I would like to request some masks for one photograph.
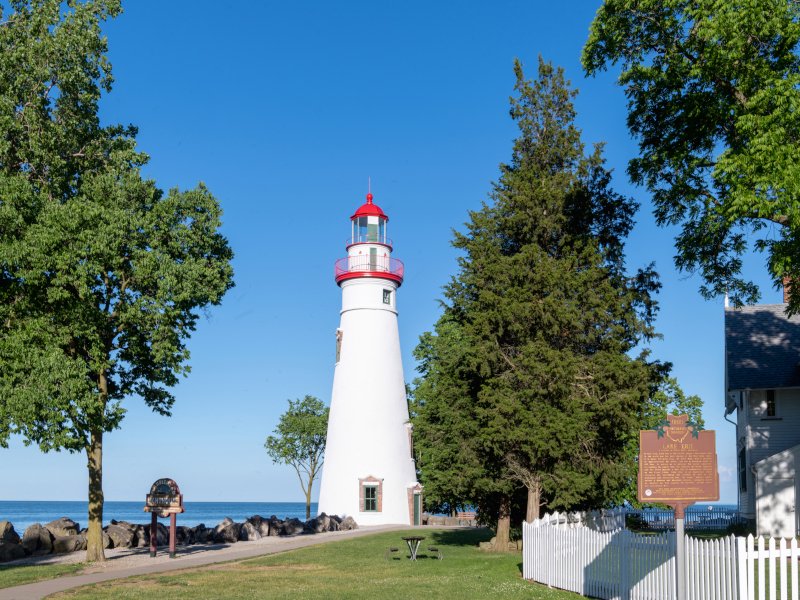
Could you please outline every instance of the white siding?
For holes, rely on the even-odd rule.
[[[780,389],[775,392],[776,412],[775,417],[767,417],[766,412],[766,390],[751,390],[746,407],[747,415],[740,415],[740,432],[745,434],[747,442],[747,478],[748,478],[746,495],[742,494],[740,500],[740,509],[744,515],[753,517],[755,512],[755,481],[750,467],[757,462],[782,451],[800,444],[800,389]],[[741,427],[745,418],[749,424],[743,433]]]

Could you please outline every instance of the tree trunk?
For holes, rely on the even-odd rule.
[[[309,481],[309,483],[305,493],[306,497],[306,520],[308,521],[310,518],[311,490],[312,492],[312,481]]]
[[[500,552],[504,552],[508,551],[510,536],[510,516],[511,502],[509,496],[502,496],[500,504],[497,525],[494,550]]]
[[[103,520],[103,505],[104,501],[102,485],[102,448],[103,434],[102,429],[91,431],[90,446],[87,450],[89,482],[87,549],[86,562],[105,562],[102,524]]]
[[[540,517],[541,493],[541,485],[537,482],[527,485],[527,496],[526,519],[528,523],[532,522]]]

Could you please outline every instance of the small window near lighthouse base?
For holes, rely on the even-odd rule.
[[[359,512],[382,512],[382,480],[373,476],[369,476],[359,480]]]
[[[389,305],[391,305],[391,294],[392,294],[391,290],[384,289],[383,292],[383,303]]]
[[[364,491],[364,512],[373,512],[377,511],[377,486],[373,485],[369,486],[365,486]]]

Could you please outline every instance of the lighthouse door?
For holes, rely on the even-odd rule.
[[[421,508],[421,494],[415,493],[413,496],[413,525],[417,526],[421,524],[420,520]]]

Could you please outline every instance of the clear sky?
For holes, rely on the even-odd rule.
[[[329,403],[341,293],[333,281],[333,261],[344,255],[350,215],[364,201],[369,176],[376,202],[390,216],[389,235],[395,242],[394,256],[406,262],[406,280],[398,295],[400,333],[407,381],[416,377],[412,352],[421,333],[431,329],[439,314],[440,289],[457,267],[450,235],[486,197],[501,162],[509,160],[516,129],[507,112],[514,81],[512,62],[518,56],[534,78],[538,54],[562,66],[579,93],[576,105],[585,143],[606,142],[606,158],[615,171],[615,187],[641,202],[637,226],[628,243],[628,265],[632,269],[654,261],[663,281],[657,325],[664,338],[654,346],[655,356],[671,362],[685,392],[702,396],[707,429],[716,429],[723,502],[735,502],[735,444],[732,425],[723,420],[723,303],[698,296],[699,279],[675,272],[671,231],[655,228],[646,191],[630,186],[624,167],[637,150],[625,127],[625,98],[612,73],[586,81],[580,68],[579,56],[599,0],[463,2],[220,2],[128,0],[123,15],[106,27],[116,83],[101,105],[104,121],[137,124],[140,148],[152,157],[146,171],[163,189],[206,183],[224,207],[224,230],[235,252],[235,288],[202,321],[190,342],[192,374],[175,389],[177,399],[171,419],[152,414],[139,399],[129,399],[122,429],[105,436],[104,486],[107,500],[142,500],[153,480],[166,475],[175,479],[189,501],[299,501],[304,498],[291,468],[272,465],[262,446],[290,399],[312,394]],[[16,438],[0,454],[0,500],[83,500],[87,497],[85,456],[62,453],[43,454]],[[780,294],[769,286],[763,259],[755,257],[746,266],[761,284],[765,302],[780,302]]]

